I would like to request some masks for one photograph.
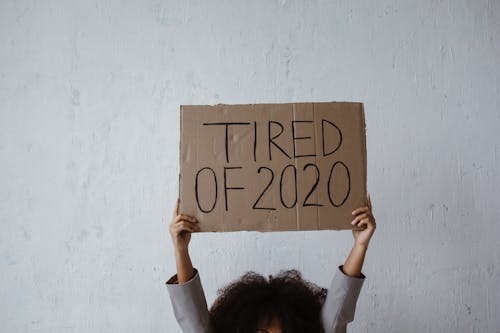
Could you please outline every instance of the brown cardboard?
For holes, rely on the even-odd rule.
[[[267,231],[294,230],[351,229],[352,210],[366,204],[366,155],[364,109],[362,103],[348,102],[322,102],[316,103],[260,104],[238,105],[181,105],[180,175],[180,213],[197,217],[200,222],[201,231],[231,231],[248,230]]]

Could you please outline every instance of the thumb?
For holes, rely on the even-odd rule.
[[[177,198],[175,206],[173,213],[173,218],[174,218],[178,215],[179,209],[180,200],[181,199]]]

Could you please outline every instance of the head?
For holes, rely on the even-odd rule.
[[[210,309],[211,320],[216,333],[306,333],[323,333],[320,314],[321,308],[326,297],[327,290],[303,279],[299,271],[295,270],[281,271],[277,276],[271,276],[267,279],[261,275],[253,272],[249,272],[219,291],[219,295]]]

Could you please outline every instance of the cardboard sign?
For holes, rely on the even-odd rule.
[[[362,103],[346,102],[230,105],[181,105],[180,176],[180,212],[197,218],[200,222],[201,231],[234,231],[245,230],[268,231],[293,230],[351,229],[352,210],[366,204],[366,153],[364,111]]]

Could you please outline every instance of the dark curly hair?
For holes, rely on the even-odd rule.
[[[256,333],[257,325],[262,324],[266,325],[271,323],[273,319],[279,319],[284,333],[323,333],[320,312],[326,298],[327,290],[303,279],[300,272],[296,270],[280,271],[276,276],[270,275],[268,279],[254,272],[248,272],[238,279],[218,291],[218,296],[210,310],[210,316],[215,333]]]

